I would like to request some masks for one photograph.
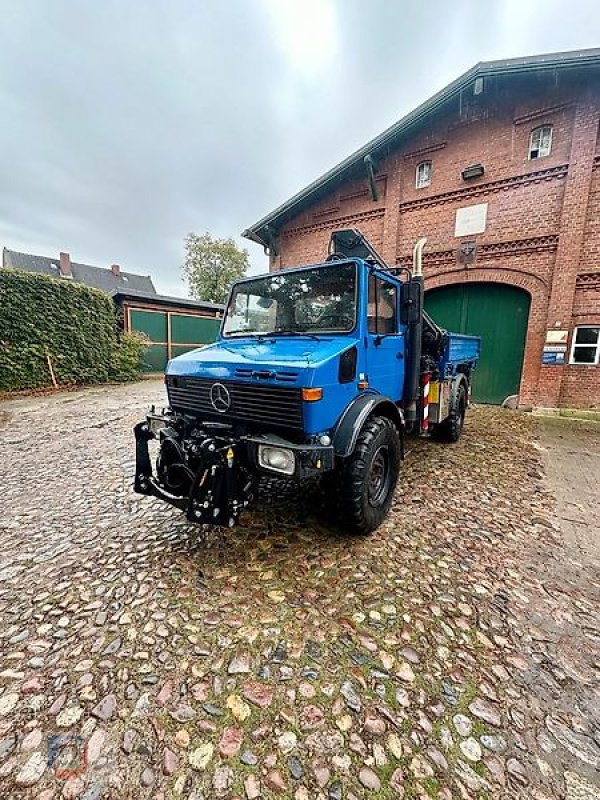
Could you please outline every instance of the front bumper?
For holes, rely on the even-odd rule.
[[[233,527],[238,521],[239,515],[249,502],[249,487],[237,462],[234,443],[223,444],[219,441],[208,437],[201,442],[202,454],[202,464],[191,480],[189,492],[185,495],[175,495],[166,490],[153,475],[148,446],[149,441],[156,438],[147,420],[135,426],[134,431],[136,446],[136,466],[134,484],[134,490],[141,494],[154,496],[184,511],[188,520],[192,522]]]
[[[300,481],[334,469],[334,447],[310,443],[296,444],[271,434],[237,437],[227,432],[210,432],[209,428],[199,436],[196,426],[193,435],[185,438],[181,432],[177,433],[177,415],[159,415],[150,413],[145,421],[135,426],[136,458],[134,489],[137,493],[154,496],[184,511],[189,521],[230,527],[236,524],[241,513],[251,502],[254,481],[260,474]],[[158,438],[162,449],[166,445],[174,448],[181,457],[176,465],[187,474],[185,488],[180,494],[169,491],[170,481],[157,463],[158,476],[154,477],[149,450],[149,442]],[[294,472],[290,474],[259,465],[259,450],[261,446],[286,449],[294,454]],[[182,437],[195,456],[191,461],[183,453]]]
[[[323,446],[315,444],[295,444],[277,436],[266,434],[253,436],[246,438],[248,460],[251,465],[265,474],[276,475],[287,477],[297,480],[301,480],[321,474],[334,468],[334,446]],[[278,471],[259,465],[258,450],[261,445],[289,450],[293,452],[295,459],[295,469],[292,475],[283,475]]]

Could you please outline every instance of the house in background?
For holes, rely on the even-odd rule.
[[[60,252],[58,258],[33,255],[10,250],[4,246],[3,251],[3,267],[19,269],[45,274],[53,277],[74,281],[111,294],[121,289],[130,289],[152,295],[157,293],[150,277],[122,271],[118,264],[114,264],[107,268],[99,267],[72,261],[69,252]]]
[[[157,294],[151,277],[123,271],[117,263],[106,268],[73,262],[69,253],[61,252],[58,258],[32,255],[13,251],[4,247],[2,267],[40,273],[63,280],[71,280],[102,291],[110,295],[120,310],[124,330],[143,333],[151,340],[144,357],[144,370],[148,372],[163,371],[169,359],[192,349],[212,342],[216,339],[224,306],[217,304]]]
[[[424,254],[425,304],[438,323],[452,330],[482,335],[482,356],[472,384],[475,400],[498,404],[510,397],[522,406],[600,406],[600,49],[586,50],[480,63],[243,232],[246,237],[263,245],[271,256],[271,269],[323,261],[332,230],[357,227],[391,265],[410,265],[412,244],[420,235],[428,238]]]

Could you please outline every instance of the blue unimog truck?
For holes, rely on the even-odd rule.
[[[343,530],[363,535],[376,529],[388,513],[399,474],[406,434],[424,434],[453,443],[459,439],[470,399],[471,378],[480,352],[480,338],[450,333],[438,327],[423,309],[422,251],[426,240],[418,240],[413,253],[413,269],[387,266],[358,230],[351,229],[333,233],[326,262],[243,279],[232,286],[217,343],[177,357],[168,363],[165,378],[169,407],[158,413],[153,410],[135,427],[136,447],[135,491],[158,497],[183,510],[191,522],[233,526],[254,497],[261,475],[301,481],[321,476],[331,500],[338,504]],[[148,442],[159,440],[154,473]]]

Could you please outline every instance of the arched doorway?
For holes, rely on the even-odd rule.
[[[521,376],[530,305],[530,297],[527,292],[514,286],[498,283],[477,283],[473,282],[446,286],[427,291],[425,297],[425,308],[437,323],[450,331],[482,336],[482,353],[473,381],[473,399],[481,403],[500,404],[509,396],[518,393]]]

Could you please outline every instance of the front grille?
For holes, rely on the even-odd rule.
[[[178,412],[204,416],[208,419],[218,419],[224,421],[238,421],[291,429],[301,430],[303,426],[302,401],[302,390],[297,388],[228,381],[219,381],[212,379],[188,377],[170,376],[167,379],[167,389],[170,406]],[[224,413],[219,413],[211,401],[211,390],[217,383],[226,387],[230,396],[230,408]]]

